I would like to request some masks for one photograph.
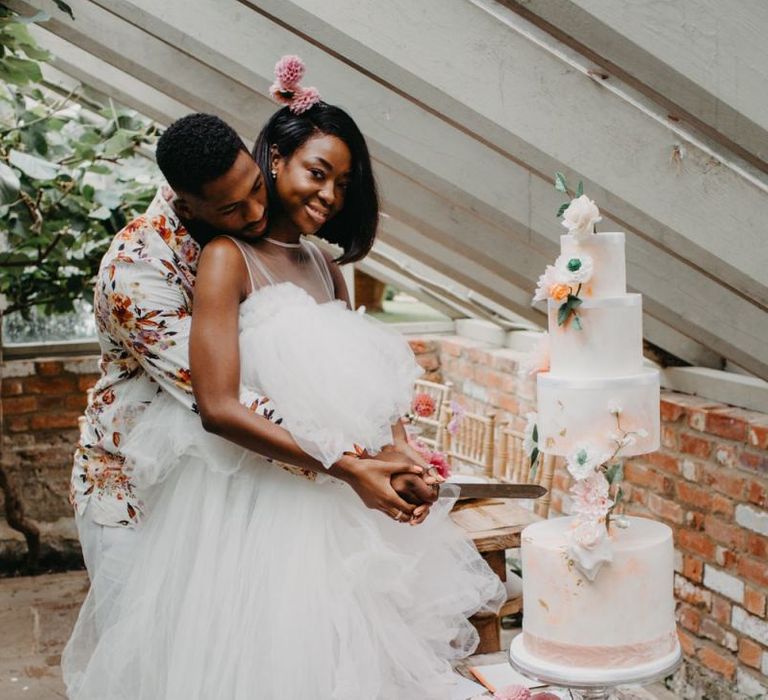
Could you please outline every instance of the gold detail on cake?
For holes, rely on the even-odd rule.
[[[549,612],[549,607],[547,603],[543,600],[539,598],[538,601],[539,604],[548,612]]]
[[[566,436],[567,432],[567,428],[563,428],[559,433],[559,436],[564,437]]]
[[[551,437],[547,437],[545,444],[547,448],[549,448],[554,447],[555,443],[554,439]]]

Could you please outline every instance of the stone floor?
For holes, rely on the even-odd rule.
[[[57,700],[66,697],[60,675],[60,654],[75,620],[81,602],[87,590],[87,577],[84,571],[78,571],[34,577],[0,579],[0,699],[5,700]],[[625,700],[674,700],[675,696],[658,685],[647,689],[628,689],[620,695]],[[505,653],[475,656],[464,662],[463,666],[502,663],[505,659]],[[508,648],[509,643],[518,630],[508,630],[503,633],[504,646]]]

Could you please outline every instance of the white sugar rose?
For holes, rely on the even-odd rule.
[[[563,280],[567,283],[576,285],[586,283],[592,278],[593,270],[593,259],[588,255],[583,254],[574,256],[559,256],[555,263],[555,266]]]
[[[599,210],[595,203],[585,195],[581,195],[580,197],[573,199],[568,207],[563,214],[563,218],[562,225],[568,229],[569,233],[579,239],[586,237],[593,232],[595,224],[602,220]]]
[[[571,475],[577,480],[581,480],[586,478],[593,474],[600,465],[607,460],[609,456],[597,449],[594,445],[587,443],[578,444],[572,454],[567,457],[567,468]]]

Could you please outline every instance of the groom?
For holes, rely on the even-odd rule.
[[[219,233],[250,239],[266,232],[268,205],[263,175],[235,130],[216,116],[192,113],[170,125],[157,143],[156,159],[168,185],[161,186],[146,212],[128,224],[115,237],[103,259],[95,283],[94,305],[101,353],[101,377],[92,391],[74,461],[70,492],[85,561],[91,580],[98,570],[111,585],[119,586],[122,576],[121,562],[130,561],[135,527],[142,519],[142,502],[124,468],[121,440],[139,415],[160,392],[166,392],[196,412],[189,368],[188,349],[196,267],[201,247]],[[413,468],[412,461],[391,453],[380,460],[345,456],[327,472],[349,483],[366,505],[385,504],[388,510],[412,516],[415,510],[397,494],[422,503],[434,501],[431,489],[417,476],[399,473]],[[267,440],[263,456],[315,473],[327,470],[301,450],[278,420],[268,400],[261,401],[256,412],[242,406],[243,418],[256,440]],[[423,506],[415,515],[422,520],[426,510]]]

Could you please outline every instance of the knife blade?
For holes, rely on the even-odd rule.
[[[438,498],[456,498],[458,489],[458,498],[462,499],[469,498],[502,498],[535,499],[547,494],[547,489],[537,484],[476,483],[458,483],[446,482],[439,485]]]

